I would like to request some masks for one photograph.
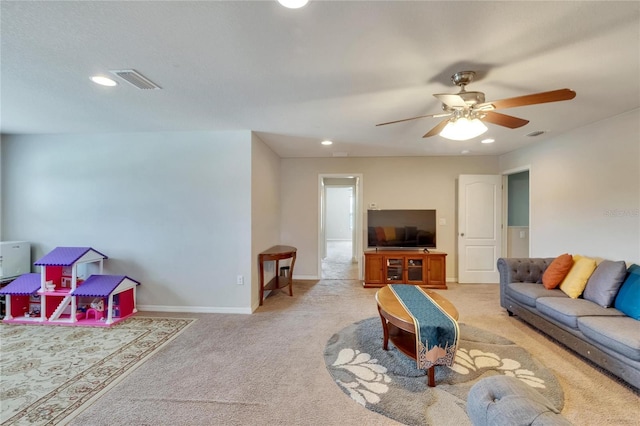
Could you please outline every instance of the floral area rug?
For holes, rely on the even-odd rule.
[[[109,328],[99,327],[82,327],[0,324],[1,351],[0,368],[1,379],[0,390],[0,425],[54,425],[65,424],[89,403],[105,392],[146,360],[156,351],[186,329],[196,319],[162,318],[147,318],[134,316]]]
[[[388,352],[382,349],[383,335],[380,317],[374,317],[352,324],[331,337],[325,348],[324,356],[327,368],[339,387],[356,402],[371,410],[408,425],[431,425],[454,424],[458,426],[472,425],[466,413],[466,397],[471,386],[484,377],[497,374],[516,377],[539,391],[561,410],[564,402],[564,394],[554,374],[536,360],[525,350],[506,339],[487,331],[460,323],[459,345],[454,365],[449,368],[438,365],[435,369],[436,387],[429,389],[425,371],[417,369],[416,362],[402,353],[390,341]]]

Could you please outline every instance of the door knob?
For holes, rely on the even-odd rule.
[[[464,233],[461,233],[460,236],[463,237],[464,237]]]

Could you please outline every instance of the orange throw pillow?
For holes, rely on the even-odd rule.
[[[551,264],[548,266],[543,275],[542,280],[543,285],[548,289],[555,289],[564,279],[573,265],[573,257],[569,254],[566,253],[553,260]]]

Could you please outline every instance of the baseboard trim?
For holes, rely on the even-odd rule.
[[[317,275],[294,275],[293,278],[295,280],[317,280],[319,279]]]
[[[155,305],[137,305],[138,311],[169,312],[192,313],[203,313],[248,314],[252,314],[253,309],[249,307],[214,307],[192,306],[177,306]]]

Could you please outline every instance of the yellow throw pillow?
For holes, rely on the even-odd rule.
[[[593,259],[581,256],[574,256],[574,264],[565,278],[560,285],[559,289],[572,298],[578,298],[583,292],[586,286],[588,280],[596,268],[596,261]]]

